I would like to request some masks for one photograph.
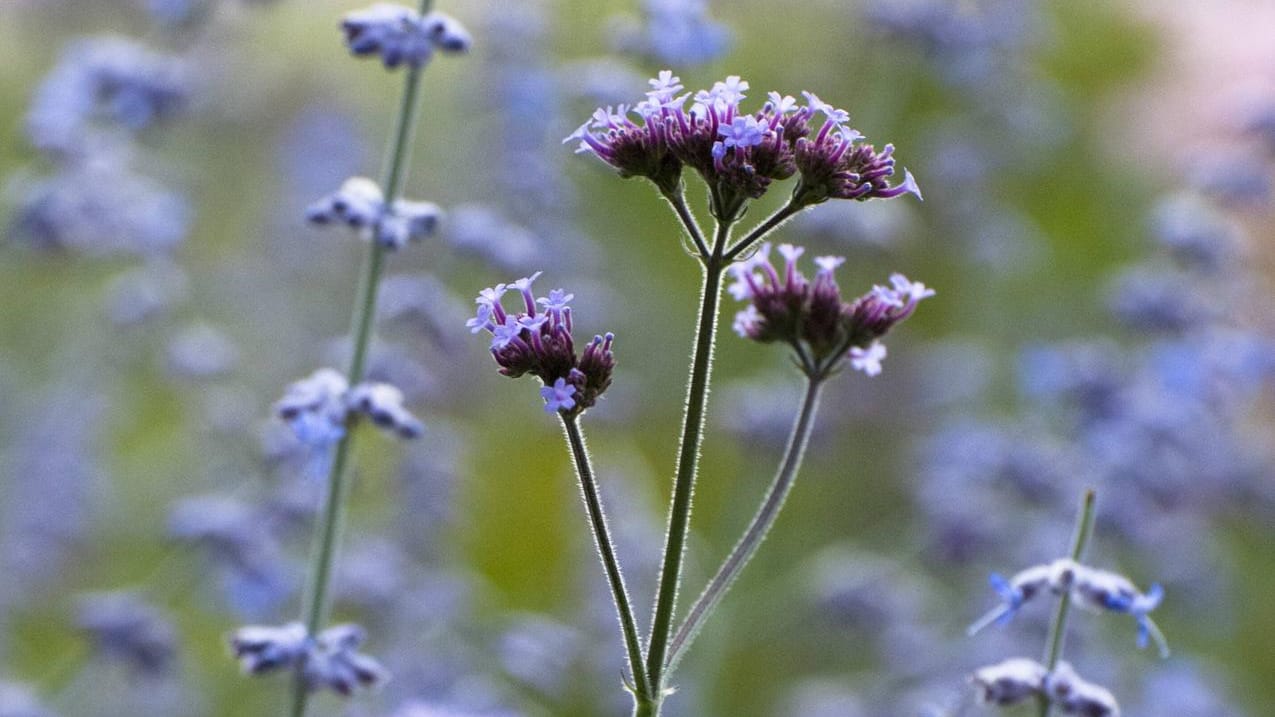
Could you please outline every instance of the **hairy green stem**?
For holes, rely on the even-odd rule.
[[[731,263],[756,242],[802,210],[805,207],[791,200],[758,225],[743,238],[730,247],[724,256],[727,263]]]
[[[1070,590],[1060,596],[1050,628],[1045,651],[1045,667],[1050,673],[1054,670],[1062,656],[1066,625],[1070,608]],[[1070,559],[1079,562],[1082,558],[1092,531],[1096,496],[1094,489],[1087,489],[1084,494],[1074,534]],[[1047,696],[1040,694],[1037,699],[1039,717],[1048,717],[1051,710],[1051,704]]]
[[[710,250],[705,239],[703,232],[686,203],[684,193],[679,185],[678,191],[664,194],[666,200],[670,203],[692,241],[701,261],[707,261],[710,255]]]
[[[672,639],[666,670],[672,671],[721,600],[761,545],[777,518],[796,479],[814,423],[823,377],[817,374],[809,376],[802,405],[793,425],[784,454],[774,480],[762,500],[757,511],[741,537],[692,607]]]
[[[582,431],[575,416],[560,415],[581,488],[596,546],[609,582],[622,632],[634,685],[635,701],[640,702],[648,697],[650,692],[638,630],[631,603],[608,527],[597,484]]]
[[[728,264],[723,257],[723,251],[729,238],[730,224],[721,221],[717,228],[713,249],[703,265],[703,278],[696,338],[694,347],[667,533],[647,657],[647,670],[653,692],[657,700],[663,689],[664,666],[674,613],[686,543],[709,384],[723,271]],[[658,703],[653,714],[658,714]]]
[[[321,630],[328,617],[328,595],[336,551],[343,525],[348,484],[346,472],[353,439],[353,425],[335,446],[324,495],[320,521],[315,534],[303,611],[305,625],[309,634],[314,635]],[[364,375],[375,317],[377,298],[384,262],[385,248],[373,238],[365,255],[351,324],[352,350],[347,376],[351,385],[360,382]],[[419,103],[420,68],[410,68],[407,73],[392,140],[389,145],[386,174],[383,187],[385,202],[389,205],[399,196],[406,174]],[[308,699],[308,690],[299,667],[294,679],[291,717],[305,717]],[[420,11],[427,12],[432,2],[423,0]]]

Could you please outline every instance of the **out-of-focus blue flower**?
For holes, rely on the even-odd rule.
[[[617,50],[637,55],[664,64],[684,66],[708,63],[727,54],[733,45],[733,36],[729,29],[709,15],[709,9],[707,0],[644,0],[642,18],[618,17],[612,20],[611,36]]]
[[[1021,703],[1041,693],[1048,671],[1036,661],[1028,658],[1011,658],[1002,662],[981,668],[970,677],[970,683],[977,689],[979,702],[1001,706],[1010,706]]]
[[[110,128],[139,131],[171,116],[184,106],[190,89],[186,71],[179,59],[155,53],[128,39],[113,37],[99,37],[74,42],[64,50],[58,63],[37,89],[26,122],[28,136],[37,148],[58,153],[80,153],[103,122]]]
[[[122,592],[92,594],[82,597],[78,604],[76,624],[89,638],[95,649],[104,655],[118,659],[142,673],[155,674],[168,670],[176,655],[176,631],[167,619],[135,594]]]
[[[167,365],[171,374],[180,378],[202,380],[222,377],[234,371],[240,359],[240,353],[236,345],[221,331],[207,324],[195,324],[179,332],[167,346]]]
[[[185,297],[188,283],[185,273],[177,265],[162,259],[156,259],[141,266],[126,270],[112,279],[106,289],[104,301],[106,315],[113,325],[124,327],[140,324],[166,313]]]
[[[149,256],[169,254],[186,238],[191,219],[191,209],[185,198],[167,190],[159,183],[132,172],[113,161],[92,161],[65,167],[50,177],[19,187],[21,195],[11,228],[15,237],[38,248],[49,250],[73,250],[96,256],[119,254]]]
[[[378,55],[386,68],[395,68],[401,65],[420,67],[427,63],[435,50],[451,53],[465,52],[471,47],[472,40],[467,30],[453,18],[440,12],[432,12],[422,17],[416,10],[400,5],[388,3],[377,3],[367,8],[347,14],[341,24],[349,50],[356,56]]]
[[[307,209],[306,218],[313,223],[322,225],[339,222],[352,228],[369,231],[372,238],[387,249],[400,249],[412,241],[418,241],[430,236],[436,231],[442,212],[438,206],[429,202],[397,199],[387,207],[382,191],[374,181],[364,177],[353,177],[346,180],[337,191],[317,201]]]
[[[0,680],[0,717],[55,717],[55,713],[48,709],[39,699],[35,692],[24,684],[6,680]]]
[[[1042,686],[1044,694],[1061,713],[1083,717],[1120,717],[1120,709],[1114,696],[1104,687],[1087,681],[1080,677],[1068,662],[1062,660],[1045,678]]]
[[[342,624],[325,629],[312,640],[307,635],[305,626],[297,621],[280,627],[262,626],[248,626],[236,630],[229,639],[233,655],[238,659],[245,674],[262,675],[281,670],[299,667],[307,688],[312,691],[328,688],[346,697],[356,689],[378,687],[390,678],[387,671],[375,659],[356,651],[367,636],[361,627],[351,624]]]
[[[483,204],[471,203],[449,208],[449,219],[442,233],[445,240],[456,250],[482,259],[498,269],[513,271],[526,266],[536,255],[544,242],[528,229],[511,221],[494,208]]]
[[[296,436],[303,444],[317,448],[323,448],[333,444],[344,436],[348,411],[345,398],[349,385],[345,377],[335,369],[325,368],[318,370],[305,379],[293,383],[288,386],[283,397],[275,404],[276,414],[291,426]]]

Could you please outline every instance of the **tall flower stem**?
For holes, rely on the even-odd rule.
[[[1045,667],[1050,673],[1054,670],[1061,658],[1064,646],[1066,625],[1070,608],[1070,591],[1065,591],[1060,598],[1050,628],[1045,653]],[[1082,558],[1092,531],[1096,496],[1094,489],[1087,489],[1084,494],[1080,511],[1075,530],[1070,558],[1078,563]],[[1047,696],[1041,694],[1037,699],[1039,717],[1048,717],[1051,710],[1051,704]]]
[[[663,688],[664,667],[680,581],[701,442],[716,330],[723,270],[730,264],[722,255],[730,234],[730,222],[718,223],[712,251],[703,264],[703,277],[697,329],[692,361],[666,540],[647,656],[647,670],[652,688],[657,700]],[[652,714],[658,714],[658,704]]]
[[[666,669],[672,671],[711,614],[765,539],[781,510],[798,474],[813,426],[824,376],[817,374],[809,375],[802,405],[790,433],[786,448],[775,478],[763,498],[757,511],[741,537],[690,610],[672,640]]]
[[[353,439],[353,425],[335,446],[324,494],[320,520],[315,533],[303,611],[305,626],[312,636],[321,630],[328,617],[331,574],[343,524],[348,484],[346,472]],[[351,325],[352,349],[347,376],[352,385],[363,379],[376,311],[376,302],[383,268],[386,249],[379,241],[370,241],[364,258]],[[388,206],[400,195],[406,172],[418,111],[421,68],[410,68],[407,73],[386,162],[384,195]],[[307,708],[308,690],[299,668],[294,680],[291,717],[304,717]],[[425,0],[421,5],[421,13],[427,12],[432,2]]]
[[[632,675],[635,701],[639,704],[650,699],[650,692],[638,630],[630,599],[611,537],[585,441],[576,416],[569,417],[559,413],[572,455],[598,552],[608,579],[621,628]]]

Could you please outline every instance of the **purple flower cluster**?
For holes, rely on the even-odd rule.
[[[299,666],[301,676],[310,691],[326,687],[347,697],[357,688],[376,688],[389,679],[389,674],[376,659],[356,651],[367,636],[362,628],[352,624],[337,625],[324,630],[312,639],[307,634],[305,626],[297,621],[281,626],[246,626],[235,631],[230,637],[230,647],[245,674],[262,675]]]
[[[363,177],[353,177],[346,180],[338,190],[312,204],[307,210],[307,219],[313,223],[322,225],[340,223],[362,231],[388,249],[399,249],[414,241],[419,241],[435,233],[442,215],[441,209],[431,202],[397,199],[387,204],[382,190],[373,180]]]
[[[1058,595],[1069,593],[1076,604],[1091,610],[1130,614],[1138,623],[1138,645],[1145,648],[1149,637],[1154,637],[1162,655],[1167,656],[1168,650],[1162,636],[1149,615],[1162,601],[1164,591],[1159,584],[1153,584],[1146,593],[1139,591],[1133,583],[1122,575],[1089,567],[1063,557],[1050,563],[1030,567],[1007,579],[994,572],[989,580],[1003,602],[970,627],[971,634],[994,622],[1007,622],[1026,602],[1046,592]]]
[[[793,97],[771,92],[760,110],[748,114],[739,107],[750,85],[738,76],[731,76],[707,90],[683,94],[680,79],[667,70],[651,81],[646,99],[631,107],[601,108],[564,141],[579,140],[579,152],[590,152],[617,169],[623,177],[641,176],[653,180],[664,194],[678,191],[683,166],[693,167],[714,191],[716,213],[734,218],[746,200],[762,196],[774,180],[784,180],[800,172],[800,181],[794,191],[794,202],[801,207],[835,198],[855,199],[888,198],[910,193],[921,196],[915,181],[907,171],[903,183],[892,187],[887,180],[895,173],[892,144],[879,151],[862,141],[862,134],[847,126],[849,115],[805,91],[806,104],[800,105]]]
[[[577,357],[572,334],[572,312],[568,303],[575,297],[561,289],[553,289],[547,297],[535,298],[531,290],[532,282],[539,276],[539,272],[529,277],[484,289],[476,299],[476,315],[467,322],[472,334],[485,330],[492,334],[490,349],[501,374],[514,378],[527,374],[535,375],[544,385],[540,393],[545,402],[545,412],[560,412],[573,417],[593,405],[610,385],[615,364],[612,349],[614,335],[595,336]],[[523,300],[523,311],[508,314],[501,303],[501,298],[510,288],[520,293]]]
[[[1117,701],[1107,689],[1085,680],[1078,675],[1068,662],[1061,662],[1051,671],[1030,658],[1013,658],[979,669],[970,678],[970,682],[976,687],[980,702],[1009,707],[1043,695],[1062,714],[1088,717],[1119,717],[1120,711]]]
[[[844,357],[848,357],[853,368],[872,376],[879,374],[886,351],[879,339],[912,314],[920,300],[933,296],[934,291],[897,273],[891,276],[891,287],[876,286],[869,292],[851,302],[843,301],[833,273],[844,261],[843,257],[826,256],[816,257],[817,273],[812,282],[797,269],[797,261],[806,250],[789,244],[778,245],[778,251],[786,260],[781,272],[769,262],[770,246],[767,242],[750,258],[731,267],[734,283],[727,289],[735,299],[751,303],[735,317],[734,329],[740,336],[764,343],[783,342],[793,346],[806,370],[828,372]]]
[[[298,439],[304,444],[314,447],[328,447],[344,436],[351,416],[361,414],[371,419],[373,423],[406,439],[419,437],[424,431],[424,425],[403,407],[403,395],[396,387],[384,383],[364,382],[351,387],[346,377],[334,369],[324,367],[305,379],[289,384],[284,396],[275,404],[276,414],[291,426]]]
[[[387,69],[405,65],[418,68],[426,64],[436,50],[446,53],[464,53],[471,47],[472,39],[467,30],[455,19],[443,13],[431,12],[423,16],[412,8],[390,3],[377,3],[365,9],[347,14],[341,24],[349,50],[356,56],[378,55]]]

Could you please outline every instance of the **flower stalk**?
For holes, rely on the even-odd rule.
[[[717,226],[713,248],[704,263],[699,314],[685,409],[666,540],[647,656],[647,669],[653,690],[657,695],[662,691],[666,657],[672,628],[672,623],[680,581],[701,444],[716,332],[723,271],[728,264],[722,256],[730,234],[730,223],[720,222]]]
[[[809,374],[802,405],[791,431],[780,466],[756,513],[741,537],[694,604],[672,638],[666,669],[670,671],[674,669],[711,614],[756,552],[773,526],[790,492],[800,468],[813,427],[824,377],[819,374]]]
[[[580,485],[596,547],[605,570],[616,607],[631,672],[635,702],[639,705],[650,700],[650,692],[638,630],[630,599],[616,554],[583,434],[576,415],[559,412]]]
[[[1071,604],[1071,591],[1066,591],[1060,596],[1049,631],[1045,651],[1045,668],[1050,673],[1057,667],[1062,656],[1065,639],[1065,630]],[[1070,559],[1077,563],[1081,561],[1093,528],[1096,495],[1094,489],[1087,489],[1083,495],[1081,508],[1074,533]],[[1038,713],[1039,717],[1049,717],[1053,704],[1047,695],[1043,693],[1037,696]]]
[[[348,491],[347,468],[354,432],[348,429],[336,444],[324,492],[320,522],[316,529],[304,599],[303,618],[308,634],[315,635],[322,629],[329,612],[329,591],[336,552],[343,526]],[[359,383],[364,375],[376,311],[376,303],[387,247],[378,241],[371,241],[366,249],[351,325],[353,345],[347,376],[352,383]],[[391,204],[401,193],[410,156],[411,142],[418,116],[421,67],[408,68],[396,119],[393,137],[389,145],[384,185],[386,201]],[[302,670],[298,669],[293,680],[291,717],[302,717],[306,714],[309,692]],[[423,0],[419,11],[423,14],[429,11],[433,0]]]

